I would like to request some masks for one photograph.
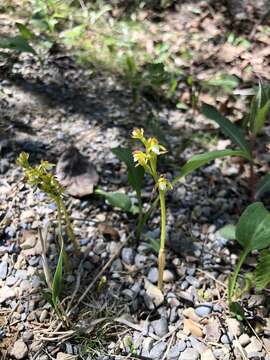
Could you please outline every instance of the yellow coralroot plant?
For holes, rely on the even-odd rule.
[[[155,187],[158,191],[161,211],[161,231],[159,252],[158,261],[158,287],[161,291],[163,287],[163,276],[165,265],[165,254],[166,232],[166,192],[171,189],[172,189],[172,185],[163,175],[159,175],[157,171],[157,157],[167,152],[165,147],[159,144],[158,140],[155,137],[145,138],[143,129],[134,129],[132,133],[132,138],[138,140],[142,143],[144,147],[144,151],[136,150],[133,152],[133,156],[136,166],[142,166],[146,172],[150,174],[153,178],[155,183]]]

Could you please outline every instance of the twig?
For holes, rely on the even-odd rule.
[[[165,360],[167,356],[167,355],[169,352],[173,342],[175,335],[175,331],[172,335],[172,336],[169,342],[166,350],[161,360]]]
[[[78,306],[83,300],[98,280],[112,263],[119,255],[121,250],[124,245],[125,244],[120,244],[120,246],[118,248],[109,260],[103,267],[100,271],[95,277],[81,296],[78,300],[75,306],[68,312],[67,316],[69,316]]]

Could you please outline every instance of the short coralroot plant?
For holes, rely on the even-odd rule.
[[[56,177],[49,171],[55,166],[47,161],[41,161],[39,165],[31,166],[29,162],[29,154],[22,152],[15,162],[24,169],[24,181],[36,190],[44,191],[50,199],[56,203],[57,209],[57,221],[58,225],[57,236],[60,250],[56,270],[55,270],[52,283],[46,279],[49,290],[50,296],[46,296],[48,301],[51,303],[59,317],[67,323],[67,320],[63,309],[59,300],[62,286],[63,262],[66,270],[70,270],[69,260],[64,246],[62,226],[62,221],[65,222],[67,234],[73,245],[75,252],[79,251],[75,238],[69,216],[63,199],[64,195],[64,189],[58,181]],[[44,273],[46,278],[46,272]]]
[[[143,129],[135,129],[132,133],[132,138],[137,139],[142,143],[144,147],[144,151],[139,150],[135,150],[133,153],[134,160],[136,164],[136,166],[140,166],[144,168],[145,172],[151,175],[155,183],[155,187],[158,191],[159,195],[160,206],[161,212],[161,231],[159,252],[158,261],[159,274],[158,275],[158,286],[161,290],[163,286],[163,276],[165,265],[165,261],[166,225],[166,192],[171,189],[172,189],[172,185],[163,175],[159,175],[157,169],[157,160],[159,156],[167,152],[166,148],[164,146],[160,145],[157,139],[153,137],[149,138],[145,138]]]

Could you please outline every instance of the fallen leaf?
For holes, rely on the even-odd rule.
[[[78,197],[80,198],[84,196],[92,194],[94,190],[95,185],[97,185],[99,178],[97,173],[93,165],[89,163],[88,159],[79,152],[79,150],[74,147],[69,147],[61,156],[57,164],[56,171],[56,175],[58,179],[61,184],[71,196]]]
[[[218,342],[220,338],[221,334],[220,325],[218,320],[214,318],[210,318],[204,329],[205,335],[206,333],[205,341],[208,342]]]
[[[203,337],[203,332],[199,325],[190,319],[184,319],[184,327],[183,332],[187,335],[191,334],[196,337]]]
[[[119,234],[117,230],[111,226],[105,223],[99,223],[98,225],[98,229],[101,234],[105,236],[109,236],[111,239],[115,241],[119,239]]]

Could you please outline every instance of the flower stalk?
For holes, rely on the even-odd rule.
[[[146,172],[150,174],[154,180],[155,184],[155,188],[158,190],[159,196],[160,205],[161,213],[161,232],[159,253],[158,260],[158,287],[161,291],[163,287],[163,275],[166,263],[165,247],[166,245],[166,203],[165,199],[167,190],[172,189],[172,186],[169,182],[163,175],[159,175],[157,169],[157,160],[158,156],[168,152],[164,146],[160,145],[157,139],[153,137],[149,138],[145,138],[143,129],[135,129],[132,133],[132,138],[140,140],[144,147],[144,151],[138,150],[134,151],[133,155],[136,166],[142,166]]]

